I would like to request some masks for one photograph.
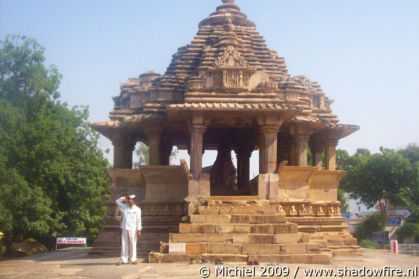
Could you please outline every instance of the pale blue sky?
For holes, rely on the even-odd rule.
[[[380,146],[399,149],[410,143],[419,142],[419,53],[419,1],[347,0],[304,1],[300,0],[235,0],[242,9],[257,25],[259,31],[265,38],[269,47],[285,58],[291,75],[302,74],[320,82],[325,93],[336,100],[332,108],[344,123],[361,125],[360,131],[341,141],[339,147],[353,152],[359,147],[364,147],[376,152]],[[105,121],[113,105],[111,97],[119,94],[119,84],[148,70],[164,72],[177,48],[189,43],[197,31],[199,21],[209,15],[221,1],[217,0],[160,0],[110,1],[0,0],[0,35],[21,34],[36,38],[46,49],[47,63],[56,65],[63,76],[60,90],[63,100],[72,105],[79,104],[90,106],[90,121]],[[210,164],[214,154],[207,154],[204,164]],[[107,140],[101,140],[101,147],[111,147]],[[256,172],[257,164],[252,161],[252,172]]]

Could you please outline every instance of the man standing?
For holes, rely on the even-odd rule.
[[[128,264],[128,257],[132,264],[137,264],[137,249],[136,245],[137,241],[137,237],[139,238],[141,234],[141,212],[140,208],[135,205],[135,195],[128,195],[130,196],[120,198],[116,200],[116,204],[123,209],[122,215],[121,230],[121,258],[117,265]]]

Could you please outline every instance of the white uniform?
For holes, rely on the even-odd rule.
[[[137,238],[137,231],[141,231],[141,209],[135,205],[131,209],[128,204],[123,203],[126,197],[122,197],[116,200],[116,204],[123,209],[121,227],[122,230],[121,235],[121,263],[128,263],[128,254],[131,262],[135,262],[137,259],[137,250],[136,246]]]

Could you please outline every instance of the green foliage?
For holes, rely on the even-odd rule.
[[[347,171],[346,175],[342,180],[342,187],[347,191],[351,193],[351,198],[357,199],[360,198],[363,203],[370,207],[374,206],[378,201],[381,207],[381,211],[384,212],[386,208],[384,200],[392,202],[392,204],[396,204],[400,203],[398,196],[401,189],[413,186],[416,182],[417,170],[409,161],[400,154],[392,150],[381,148],[381,153],[371,155],[367,152],[363,152],[350,157],[345,163],[345,167]]]
[[[402,155],[404,157],[408,159],[411,163],[415,163],[419,162],[419,147],[415,144],[409,144],[406,148],[398,150],[398,153]]]
[[[414,220],[419,221],[419,181],[416,181],[416,183],[409,187],[404,188],[400,190],[398,197],[399,197],[400,201],[406,209],[410,211],[411,215],[410,219]]]
[[[145,144],[142,142],[141,141],[138,145],[138,146],[135,151],[136,157],[137,155],[137,162],[134,163],[134,166],[137,167],[142,166],[149,165],[149,147]]]
[[[371,239],[361,239],[359,242],[359,246],[364,247],[362,248],[375,249],[375,247],[372,243]]]
[[[58,100],[58,89],[61,76],[55,67],[45,68],[43,50],[34,40],[23,37],[10,36],[0,41],[0,229],[4,234],[3,242],[10,247],[12,242],[18,242],[28,237],[34,237],[51,248],[54,237],[60,235],[87,236],[91,242],[98,234],[104,219],[105,210],[102,200],[109,191],[109,183],[103,171],[109,164],[97,146],[98,134],[91,130],[87,125],[88,112],[87,108],[69,108]]]
[[[413,237],[416,244],[419,240],[419,223],[406,222],[404,225],[397,230],[397,234],[398,240],[399,242],[403,242],[406,239]]]
[[[137,147],[135,151],[135,154],[137,158],[137,160],[134,164],[135,167],[144,166],[149,165],[149,147],[145,144],[142,142],[140,142]],[[169,158],[169,162],[172,164],[175,161],[178,154],[178,149],[174,148],[171,153]]]
[[[337,169],[348,171],[349,171],[358,165],[360,161],[364,160],[364,159],[369,157],[371,154],[369,150],[362,148],[358,148],[354,155],[351,156],[346,150],[339,150],[339,148],[336,152],[337,160]]]
[[[384,215],[380,213],[375,213],[377,214],[372,214],[364,218],[364,220],[360,223],[355,232],[354,235],[358,240],[367,239],[371,239],[372,233],[375,232],[379,232],[384,231],[386,214],[385,216],[385,213]]]
[[[345,190],[341,189],[338,189],[338,199],[341,203],[340,210],[341,208],[341,212],[348,212],[349,210],[348,197],[347,199]]]

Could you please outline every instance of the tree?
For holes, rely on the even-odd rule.
[[[336,152],[337,162],[337,169],[343,170],[347,172],[354,168],[359,162],[363,157],[371,155],[368,149],[359,148],[353,156],[349,155],[349,154],[346,150],[342,150],[338,149]],[[348,198],[346,187],[348,181],[346,175],[345,175],[342,180],[340,184],[340,188],[338,190],[338,199],[341,203],[341,211],[346,213],[349,209]]]
[[[98,134],[91,130],[87,124],[88,112],[87,108],[68,108],[67,104],[60,102],[58,89],[61,76],[55,67],[45,67],[44,62],[44,50],[35,40],[18,36],[9,36],[0,41],[0,229],[4,234],[3,241],[9,249],[12,243],[21,241],[28,237],[33,237],[49,247],[53,245],[55,237],[60,235],[87,236],[91,242],[98,234],[104,219],[105,209],[102,200],[109,192],[109,182],[103,170],[109,165],[102,152],[97,146]]]
[[[412,163],[414,163],[419,162],[419,147],[415,144],[409,144],[406,148],[398,150],[398,153],[402,155],[402,156],[406,158]]]
[[[414,241],[417,242],[419,241],[419,147],[415,144],[410,144],[404,149],[397,150],[399,154],[401,154],[411,162],[415,167],[417,171],[416,178],[416,182],[410,187],[402,188],[399,194],[400,201],[402,204],[411,214],[410,216],[403,226],[398,229],[397,232],[398,240],[402,242],[406,239],[413,237]]]
[[[142,142],[140,142],[137,147],[135,151],[136,157],[137,155],[137,160],[134,164],[135,167],[144,166],[149,165],[149,147],[145,144]],[[174,160],[176,159],[178,153],[178,149],[176,148],[174,148],[171,153],[169,158],[169,162],[174,164]]]
[[[351,198],[357,199],[360,198],[363,203],[370,207],[378,204],[380,208],[382,218],[386,217],[386,209],[388,201],[394,204],[400,204],[399,194],[401,190],[409,187],[413,187],[416,181],[417,170],[409,161],[400,154],[391,149],[380,148],[381,153],[371,155],[367,155],[368,153],[363,152],[355,159],[356,163],[347,165],[348,170],[346,176],[343,180],[344,187],[346,191],[350,192]],[[385,225],[385,220],[382,221]]]
[[[138,146],[135,151],[135,153],[137,157],[137,162],[134,163],[134,166],[137,167],[147,165],[149,165],[149,147],[145,144],[142,142],[141,141],[138,145]]]
[[[340,210],[341,208],[341,212],[348,212],[349,210],[348,198],[347,198],[345,190],[341,189],[338,189],[338,199],[341,203]]]
[[[354,236],[359,240],[366,239],[370,239],[372,235],[373,232],[383,231],[385,227],[385,221],[384,223],[382,222],[386,220],[384,219],[381,213],[375,213],[365,217],[356,229]]]

